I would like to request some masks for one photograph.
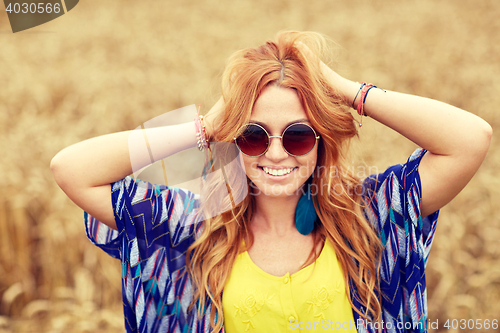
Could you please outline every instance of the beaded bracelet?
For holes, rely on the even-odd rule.
[[[203,116],[199,114],[200,110],[199,106],[198,113],[194,119],[194,120],[196,131],[198,150],[203,151],[209,148],[205,127],[203,123]]]
[[[215,163],[210,145],[208,141],[206,130],[204,123],[204,117],[199,114],[201,106],[199,104],[198,113],[194,119],[196,130],[198,149],[201,151],[205,151],[205,158],[206,162],[202,172],[202,177],[205,182],[208,174],[215,171]]]

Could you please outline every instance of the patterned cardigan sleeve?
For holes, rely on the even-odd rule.
[[[185,273],[187,249],[192,243],[200,225],[198,215],[199,198],[191,192],[182,189],[156,185],[128,177],[112,184],[112,203],[118,231],[111,229],[85,212],[85,223],[87,235],[90,241],[112,256],[121,260],[122,272],[122,289],[126,332],[175,332],[184,329],[193,322],[187,316],[187,308],[192,298],[190,278]]]
[[[427,298],[425,274],[425,269],[436,228],[439,210],[425,217],[421,217],[421,210],[422,190],[418,168],[421,160],[427,150],[417,149],[409,158],[405,164],[391,166],[383,173],[368,177],[364,182],[366,204],[365,215],[379,234],[383,249],[380,270],[381,297],[384,322],[394,328],[386,331],[393,332],[425,332],[427,317]]]

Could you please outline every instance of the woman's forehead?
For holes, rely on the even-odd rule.
[[[292,123],[300,122],[309,123],[307,115],[301,104],[299,97],[294,89],[278,87],[279,86],[270,86],[265,88],[255,103],[250,118],[250,122],[257,123],[265,127],[272,128],[283,129],[287,126]]]

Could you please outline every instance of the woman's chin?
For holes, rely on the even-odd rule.
[[[252,185],[252,195],[257,196],[261,196],[278,198],[282,198],[289,197],[293,195],[296,195],[300,193],[300,187],[295,184],[279,185],[263,184],[255,183],[255,181]]]

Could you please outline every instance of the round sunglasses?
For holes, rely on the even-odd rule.
[[[269,148],[271,138],[280,138],[284,149],[290,156],[302,156],[307,154],[315,148],[316,143],[320,136],[316,136],[316,133],[312,127],[307,124],[301,123],[294,123],[285,128],[281,136],[270,136],[266,130],[260,125],[252,123],[244,126],[244,128],[241,135],[234,139],[237,147],[244,154],[251,157],[257,157],[266,153]]]

